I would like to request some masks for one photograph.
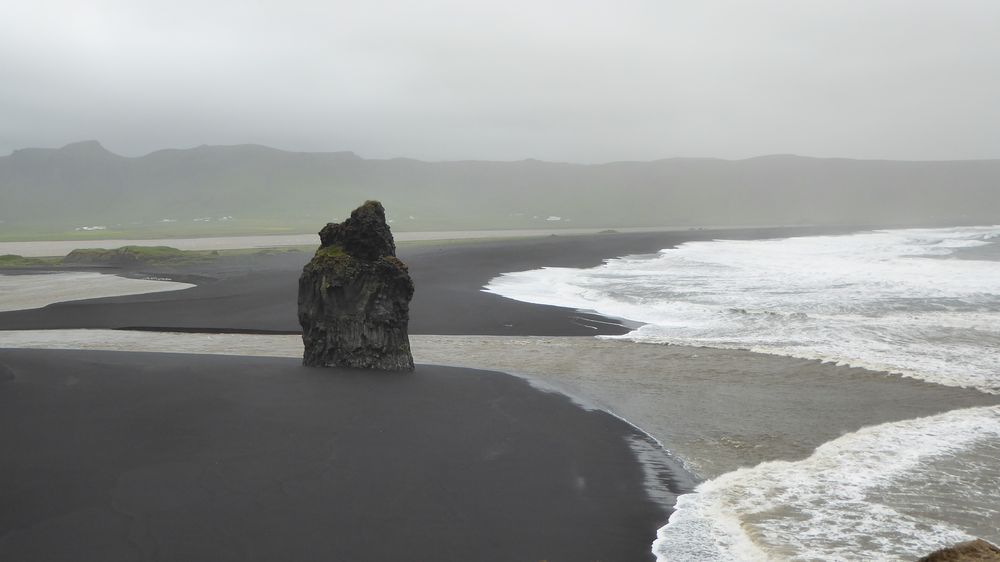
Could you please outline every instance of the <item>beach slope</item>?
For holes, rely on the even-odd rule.
[[[80,351],[0,350],[0,559],[11,560],[401,560],[651,560],[649,542],[667,514],[646,496],[641,468],[627,442],[638,430],[603,412],[582,410],[563,395],[539,392],[523,380],[499,373],[422,365],[411,375],[302,367],[293,359]]]

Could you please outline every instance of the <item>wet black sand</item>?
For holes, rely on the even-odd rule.
[[[624,438],[636,431],[606,413],[583,411],[561,395],[539,392],[517,377],[474,370],[421,365],[412,376],[302,368],[296,360],[115,352],[0,350],[0,560],[241,560],[645,560],[666,512],[649,500],[642,486],[641,469]]]
[[[0,350],[0,560],[650,560],[650,545],[668,513],[643,488],[643,468],[628,443],[639,431],[608,414],[583,410],[561,395],[541,393],[522,380],[500,373],[421,365],[413,376],[305,369],[288,359],[113,352]],[[616,255],[648,253],[691,239],[748,238],[814,233],[813,228],[738,231],[614,234],[402,247],[399,255],[409,264],[418,291],[411,307],[411,334],[581,335],[625,332],[624,328],[565,309],[524,304],[481,292],[481,286],[500,273],[544,266],[588,267]],[[297,332],[295,282],[307,255],[301,253],[228,260],[179,270],[129,271],[197,282],[199,286],[184,291],[74,302],[0,314],[0,329],[83,328],[168,328],[193,330]]]

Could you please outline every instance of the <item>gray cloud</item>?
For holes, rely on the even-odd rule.
[[[0,24],[0,153],[27,146],[54,146],[89,138],[99,139],[112,151],[135,156],[158,148],[218,144],[259,143],[292,150],[354,150],[368,157],[409,156],[433,160],[534,158],[587,162],[679,156],[745,157],[773,153],[873,158],[936,159],[1000,157],[1000,70],[1000,3],[993,1],[881,0],[825,2],[807,0],[511,1],[503,3],[433,0],[420,2],[252,1],[41,0],[9,6]]]

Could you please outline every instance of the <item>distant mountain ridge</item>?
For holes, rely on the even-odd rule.
[[[161,150],[139,157],[123,157],[108,151],[98,141],[86,141],[55,149],[23,148],[0,158],[0,218],[4,225],[38,225],[147,224],[165,221],[217,220],[226,217],[280,224],[315,226],[342,217],[366,198],[383,201],[397,229],[580,227],[788,224],[938,224],[1000,223],[1000,160],[915,162],[876,160],[827,159],[779,155],[732,161],[708,158],[685,158],[586,165],[528,160],[509,162],[474,161],[430,162],[407,159],[368,160],[350,152],[316,153],[289,152],[258,145],[214,146]]]

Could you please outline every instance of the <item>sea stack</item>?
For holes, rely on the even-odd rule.
[[[395,244],[386,220],[383,206],[377,201],[367,201],[352,212],[350,217],[342,223],[329,223],[319,233],[321,244],[311,261],[305,266],[299,281],[298,315],[303,331],[304,352],[303,365],[317,367],[348,367],[395,371],[412,371],[414,366],[408,338],[409,303],[415,290],[405,264],[395,257]]]

